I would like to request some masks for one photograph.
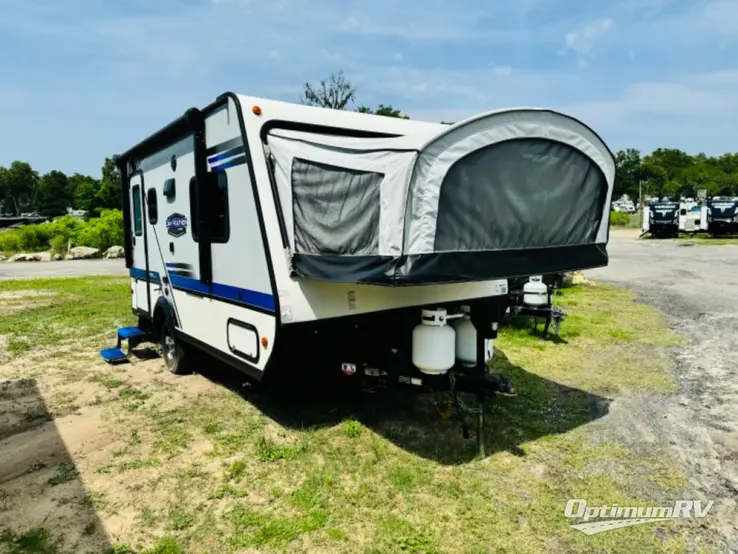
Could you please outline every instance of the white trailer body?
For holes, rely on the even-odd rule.
[[[123,179],[127,266],[130,270],[132,311],[139,317],[138,330],[121,331],[119,337],[148,334],[202,350],[260,380],[271,362],[299,349],[305,357],[332,348],[348,362],[364,363],[383,344],[372,333],[380,328],[410,344],[407,324],[421,322],[421,307],[443,307],[451,313],[462,304],[484,303],[484,309],[496,311],[508,291],[506,278],[606,266],[610,207],[615,167],[611,151],[593,131],[573,118],[549,110],[521,109],[492,112],[450,126],[306,106],[227,93],[202,110],[190,109],[185,115],[118,157]],[[327,329],[333,335],[323,338],[315,334]],[[372,336],[356,334],[362,325]]]

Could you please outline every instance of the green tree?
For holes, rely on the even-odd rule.
[[[644,163],[648,163],[659,166],[665,169],[667,179],[682,182],[684,181],[684,173],[695,164],[695,158],[684,152],[678,149],[670,149],[658,148],[644,158]]]
[[[301,103],[312,106],[342,110],[346,109],[350,102],[354,102],[356,97],[356,87],[351,84],[346,78],[342,70],[332,74],[329,79],[320,81],[319,85],[315,86],[309,83],[304,83],[303,92],[300,98]]]
[[[645,162],[640,165],[637,175],[638,180],[643,186],[643,192],[644,196],[649,195],[654,195],[662,198],[666,192],[666,186],[668,179],[666,170],[661,166],[651,162]]]
[[[105,159],[102,169],[102,179],[100,183],[100,188],[97,205],[92,209],[97,211],[104,209],[122,209],[122,198],[121,175],[116,163],[115,157],[110,157]]]
[[[90,213],[101,206],[101,182],[92,177],[76,173],[69,178],[70,186],[74,200],[73,205],[76,209],[83,210]]]
[[[642,163],[640,151],[636,149],[628,149],[618,151],[615,156],[616,164],[616,176],[614,190],[614,196],[618,198],[624,194],[628,194],[632,198],[638,198],[639,190],[640,169]]]
[[[39,180],[38,173],[34,171],[28,162],[14,161],[9,168],[3,170],[0,174],[0,194],[5,212],[17,214],[26,212],[32,208],[32,202],[36,186]]]
[[[42,215],[49,216],[53,216],[64,215],[68,207],[72,206],[72,197],[70,193],[68,178],[64,173],[54,170],[41,177],[34,191],[33,202],[34,210]]]
[[[359,106],[356,111],[361,113],[365,113],[403,119],[411,119],[408,115],[402,113],[400,110],[396,109],[389,105],[379,104],[378,108],[375,111],[371,108],[364,105]]]

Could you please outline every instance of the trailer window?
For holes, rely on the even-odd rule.
[[[142,236],[142,205],[141,188],[139,185],[135,185],[132,189],[132,196],[134,219],[134,230],[135,236]]]
[[[215,170],[210,174],[214,177],[208,182],[211,186],[212,230],[212,242],[224,243],[228,242],[230,233],[229,220],[228,187],[228,178],[225,170]]]
[[[228,178],[225,170],[212,170],[206,180],[207,193],[211,211],[205,219],[211,230],[211,242],[216,243],[224,243],[228,242],[230,234],[228,192]],[[190,214],[193,239],[197,242],[199,238],[197,200],[197,181],[194,176],[190,181],[189,193],[190,199]]]
[[[156,190],[152,186],[147,192],[147,207],[148,211],[147,213],[149,222],[153,225],[157,223],[158,219],[158,211]]]

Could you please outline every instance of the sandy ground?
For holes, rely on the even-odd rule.
[[[589,278],[623,285],[636,291],[643,301],[658,308],[666,315],[671,326],[686,338],[687,344],[675,352],[676,370],[681,390],[674,396],[646,395],[622,400],[614,404],[604,425],[632,448],[663,448],[666,455],[677,458],[686,467],[690,484],[707,500],[715,500],[710,522],[724,537],[727,551],[738,552],[738,246],[709,246],[670,241],[637,240],[637,231],[613,231],[609,248],[612,263],[609,267],[585,272]],[[614,425],[619,418],[623,425]]]

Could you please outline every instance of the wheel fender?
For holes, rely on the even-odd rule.
[[[176,316],[172,305],[170,301],[161,295],[157,301],[154,308],[153,329],[157,337],[159,336],[164,325],[171,325],[173,329],[177,324]]]

